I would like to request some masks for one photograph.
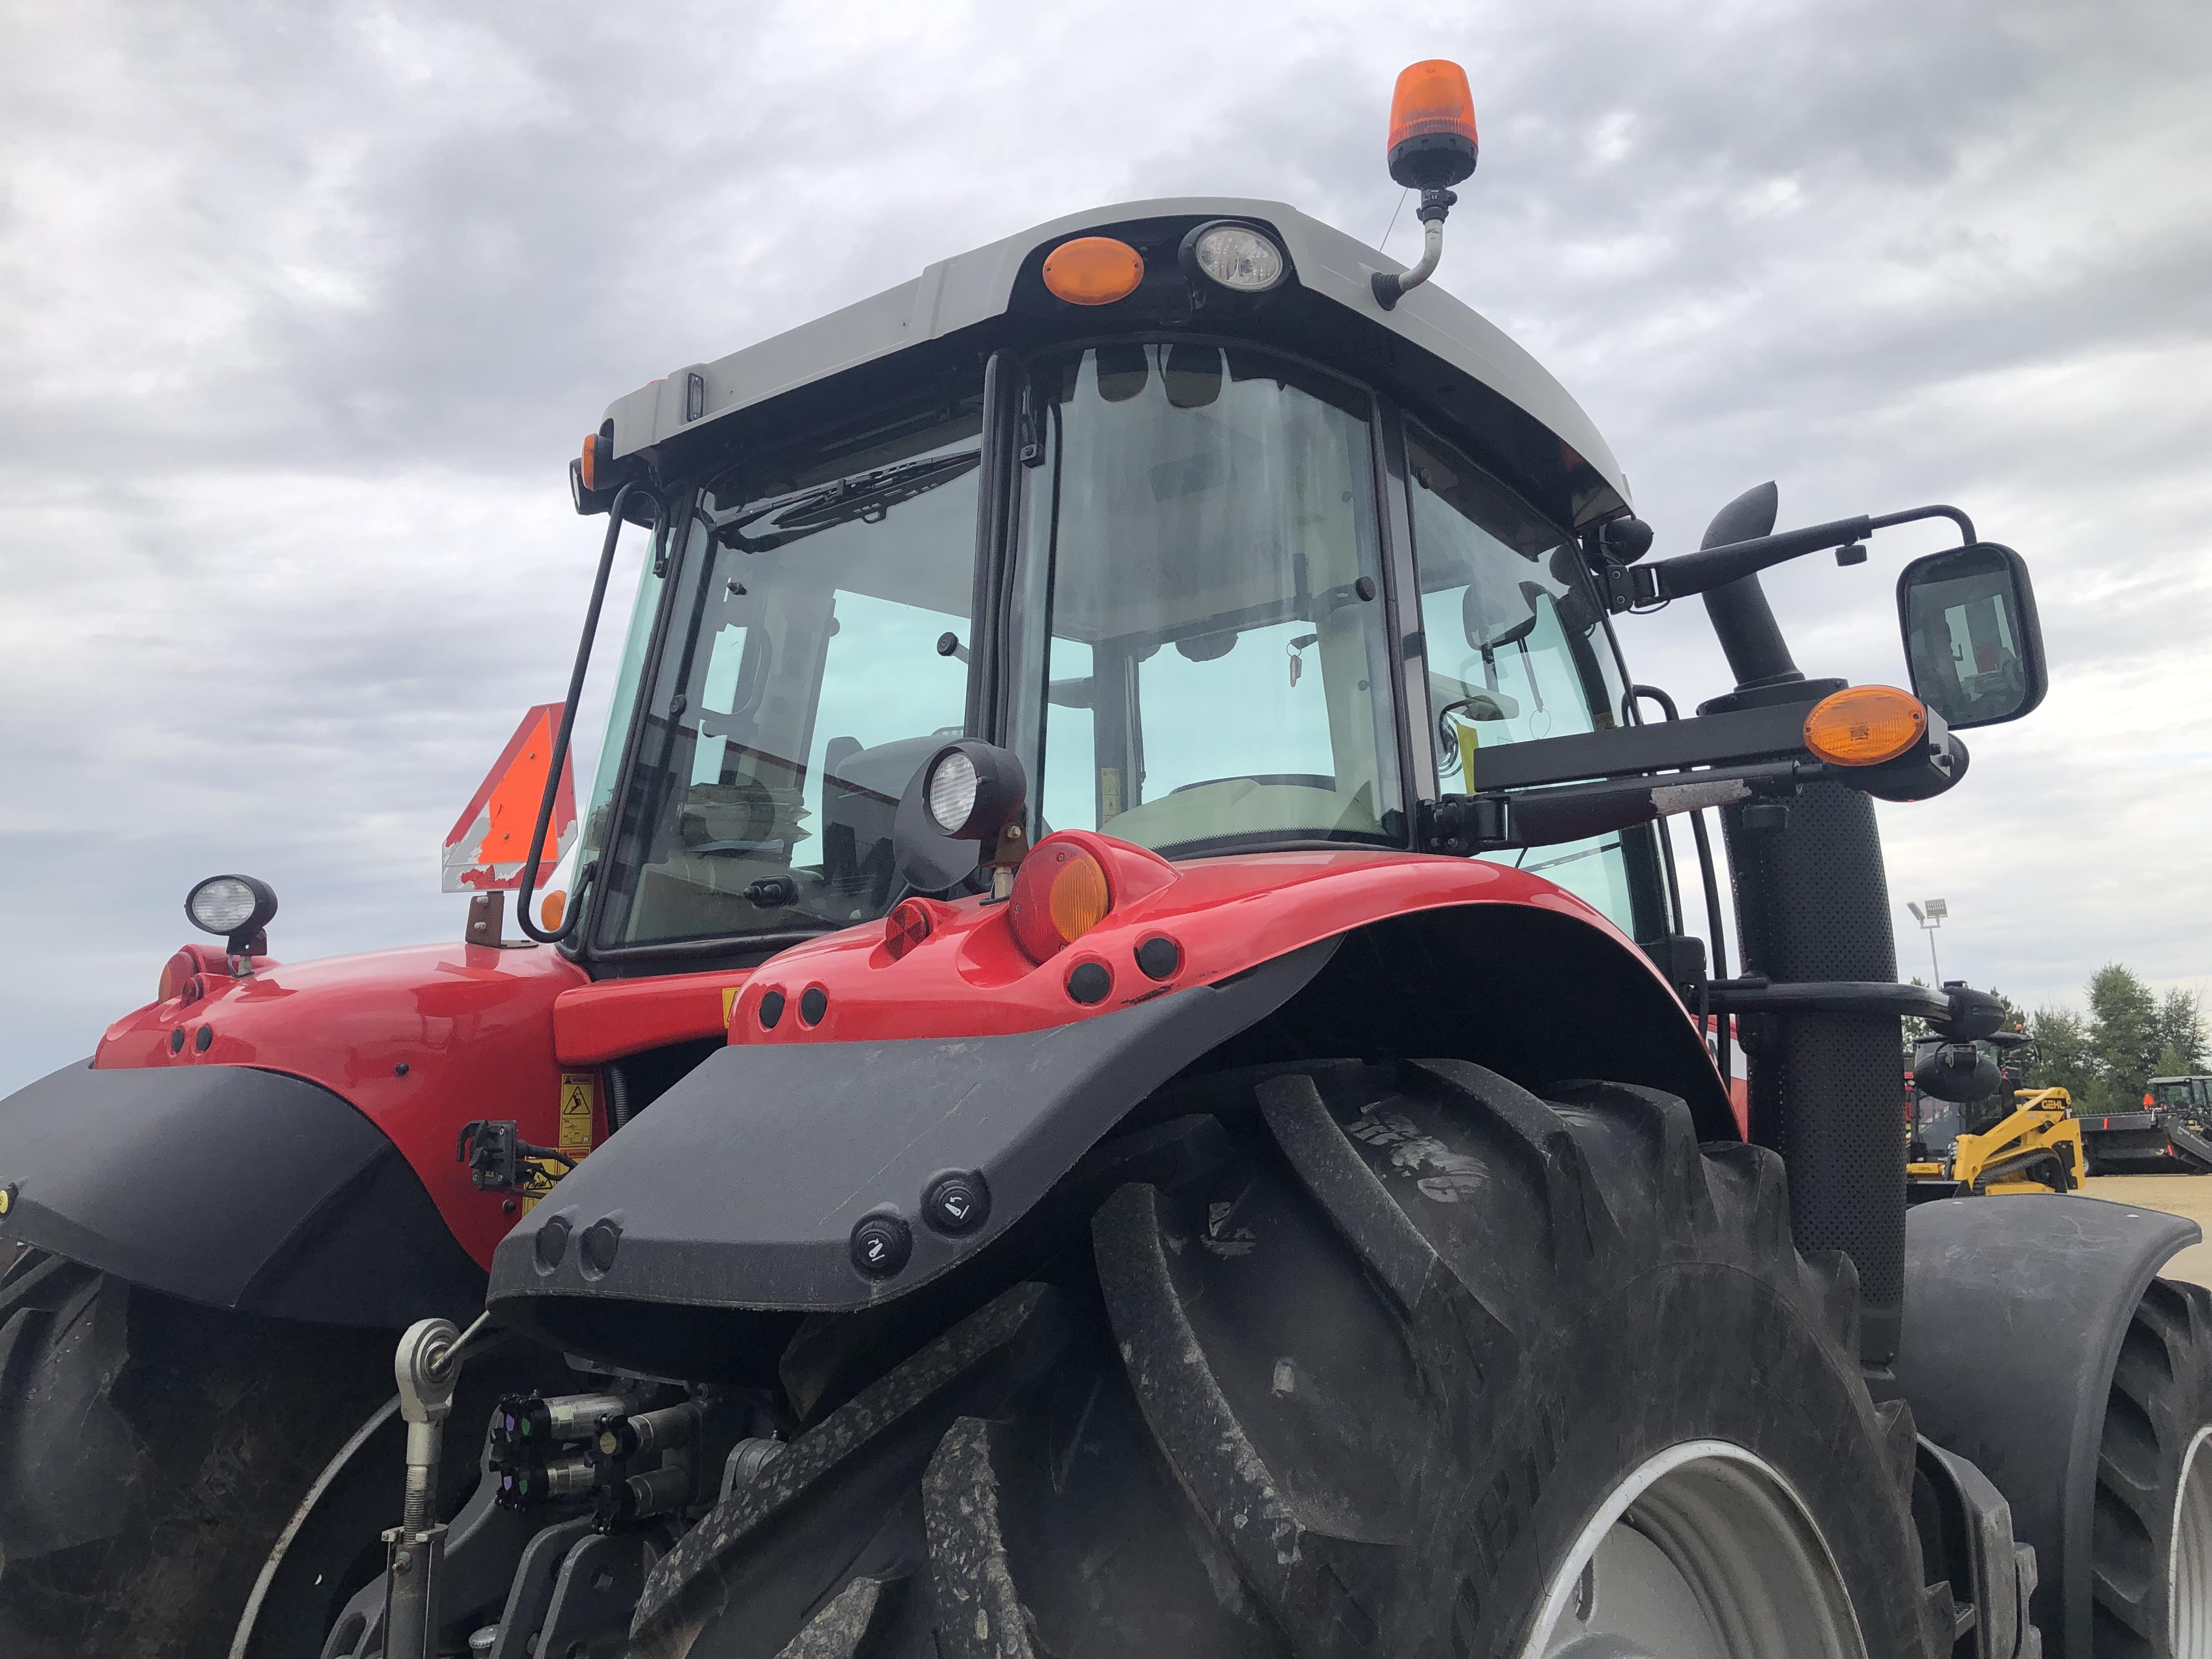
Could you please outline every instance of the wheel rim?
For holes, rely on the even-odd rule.
[[[1728,1443],[1700,1440],[1672,1447],[1649,1460],[1620,1484],[1585,1525],[1552,1582],[1522,1659],[1864,1659],[1865,1650],[1841,1576],[1805,1504],[1781,1476],[1756,1455]]]
[[[2212,1659],[2212,1454],[2203,1455],[2212,1428],[2198,1429],[2185,1455],[2177,1496],[2169,1559],[2169,1650],[2172,1659]]]

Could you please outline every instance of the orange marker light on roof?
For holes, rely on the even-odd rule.
[[[1927,714],[1923,705],[1907,692],[1892,687],[1874,685],[1849,688],[1833,694],[1815,704],[1804,720],[1804,738],[1807,748],[1817,757],[1836,766],[1869,766],[1896,759],[1921,741],[1927,732]]]
[[[1045,259],[1042,273],[1046,288],[1055,296],[1073,305],[1098,306],[1115,302],[1134,291],[1142,281],[1145,267],[1142,257],[1133,246],[1113,238],[1094,236],[1075,239],[1055,248]]]
[[[596,491],[601,487],[599,480],[602,458],[600,453],[602,439],[599,433],[594,432],[584,437],[580,454],[580,477],[584,489]]]
[[[1387,149],[1389,171],[1395,181],[1408,188],[1442,188],[1455,185],[1473,173],[1478,159],[1478,138],[1471,90],[1463,68],[1449,59],[1417,62],[1400,73],[1394,91]]]

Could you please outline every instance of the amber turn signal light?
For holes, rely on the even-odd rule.
[[[1133,292],[1142,281],[1145,268],[1142,257],[1133,246],[1113,238],[1094,236],[1076,239],[1057,246],[1046,258],[1042,270],[1044,285],[1054,296],[1074,305],[1097,306],[1113,303]]]
[[[602,441],[600,433],[593,432],[584,437],[580,454],[580,477],[584,489],[595,491],[601,488],[602,457],[600,453]]]
[[[1104,869],[1097,860],[1078,846],[1048,844],[1032,851],[1016,874],[1009,909],[1011,924],[1018,945],[1033,962],[1042,963],[1099,925],[1110,909],[1110,896]]]
[[[1806,747],[1818,758],[1834,765],[1856,767],[1877,765],[1899,757],[1922,740],[1929,728],[1925,708],[1908,692],[1892,687],[1871,685],[1849,688],[1822,699],[1807,715],[1803,727]]]

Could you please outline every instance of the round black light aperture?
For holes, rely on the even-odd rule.
[[[763,1029],[772,1030],[779,1024],[786,1008],[786,996],[781,991],[772,989],[763,994],[758,1006],[758,1018]]]
[[[580,1252],[585,1266],[593,1272],[603,1273],[611,1269],[618,1249],[621,1237],[621,1226],[610,1218],[604,1218],[585,1229],[580,1240]]]
[[[1164,981],[1171,977],[1181,967],[1182,953],[1175,940],[1158,935],[1144,939],[1135,949],[1134,957],[1137,966],[1148,977],[1156,981]]]
[[[570,1235],[570,1224],[565,1218],[556,1215],[548,1219],[540,1228],[535,1243],[534,1252],[539,1262],[547,1268],[556,1267],[565,1255]]]
[[[1105,1000],[1112,990],[1111,971],[1102,963],[1089,961],[1078,964],[1069,974],[1065,984],[1068,995],[1079,1004],[1094,1005]]]

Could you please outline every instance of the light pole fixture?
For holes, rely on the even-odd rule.
[[[1943,983],[1936,950],[1936,933],[1948,914],[1947,900],[1934,898],[1923,902],[1908,902],[1907,908],[1928,937],[1931,953],[1931,966],[1935,975],[1935,983],[1939,988]]]

